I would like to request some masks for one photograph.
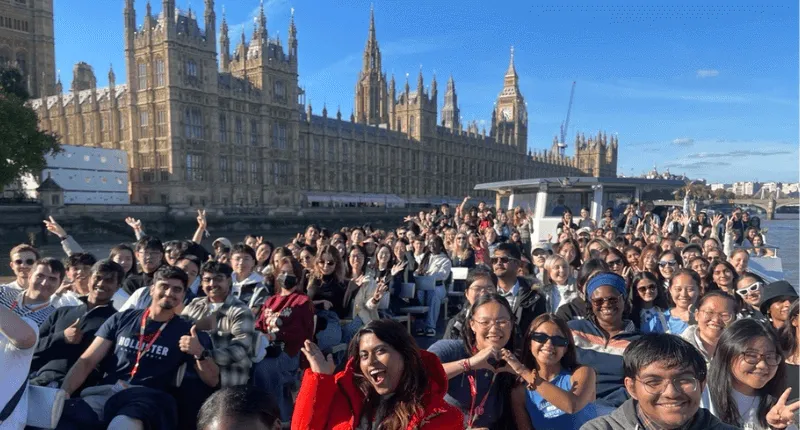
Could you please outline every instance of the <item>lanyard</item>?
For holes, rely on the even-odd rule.
[[[468,423],[467,428],[472,428],[475,421],[484,413],[486,401],[497,376],[495,372],[489,386],[479,405],[476,408],[475,404],[477,396],[477,386],[475,378],[472,374],[467,375],[468,380],[470,385],[471,403],[468,419]]]
[[[21,307],[19,312],[22,316],[34,313],[44,308],[49,305],[49,302],[46,302],[38,306],[32,308],[28,307]],[[9,308],[9,310],[13,312],[18,306],[19,302],[23,301],[24,295],[23,298],[19,298],[14,300]]]
[[[144,334],[147,318],[150,313],[150,308],[147,308],[143,314],[141,321],[140,329],[137,347],[137,354],[135,363],[130,375],[129,382],[133,382],[132,381],[138,371],[141,359],[150,349],[156,340],[160,335],[171,319],[165,322],[163,322],[148,344],[143,349],[144,339]]]

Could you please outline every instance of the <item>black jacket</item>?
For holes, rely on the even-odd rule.
[[[512,308],[517,327],[518,340],[522,339],[535,318],[542,314],[546,313],[546,301],[539,291],[534,290],[524,278],[518,276],[517,280],[520,288],[519,295],[516,301],[514,308]]]
[[[53,381],[61,382],[71,367],[94,340],[95,334],[101,325],[116,312],[111,303],[88,310],[85,297],[80,297],[84,304],[59,308],[49,316],[40,328],[39,342],[34,353],[31,365],[31,383],[35,385],[46,385]],[[80,344],[68,344],[64,337],[64,331],[80,319],[78,327],[83,334]]]
[[[448,322],[442,339],[458,340],[462,339],[462,334],[466,326],[466,314],[468,310],[468,303],[465,302],[465,307],[458,313],[451,318]]]
[[[148,274],[143,272],[141,273],[133,274],[127,277],[124,281],[121,287],[123,290],[129,294],[133,294],[133,292],[143,287],[148,287],[152,285],[153,281],[153,275],[155,272]]]

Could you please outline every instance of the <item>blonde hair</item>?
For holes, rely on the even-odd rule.
[[[558,254],[554,254],[547,257],[544,264],[544,284],[548,284],[551,283],[551,279],[550,274],[555,267],[560,264],[566,267],[569,272],[570,268],[570,264],[565,258]]]

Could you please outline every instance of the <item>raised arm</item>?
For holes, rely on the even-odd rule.
[[[127,225],[129,225],[134,231],[137,241],[146,235],[145,234],[141,220],[130,217],[126,217],[125,221]]]
[[[51,215],[49,218],[43,221],[47,230],[57,236],[61,242],[62,248],[67,256],[77,253],[84,252],[81,246],[70,236],[68,234],[63,227],[58,224]]]
[[[206,231],[207,227],[206,211],[203,208],[202,210],[198,209],[197,213],[198,213],[197,219],[198,227],[193,236],[191,240],[195,243],[200,244]]]
[[[111,349],[113,345],[112,341],[96,336],[94,340],[68,372],[65,378],[61,388],[70,396],[84,383],[89,375],[98,365]]]

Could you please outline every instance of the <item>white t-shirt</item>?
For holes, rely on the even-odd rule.
[[[76,306],[82,304],[79,298],[79,295],[72,291],[67,291],[60,295],[55,294],[50,298],[50,302],[53,307],[58,308],[69,306]]]
[[[749,396],[732,389],[732,395],[740,415],[743,430],[769,430],[769,428],[762,427],[757,416],[760,399],[760,396]],[[718,413],[707,395],[704,390],[703,400],[701,400],[701,407],[706,407],[713,415],[718,417]],[[784,430],[797,430],[797,425],[791,424]]]
[[[0,347],[3,351],[0,355],[0,390],[0,408],[4,407],[19,388],[23,382],[27,383],[27,378],[36,345],[24,350],[19,349],[4,335],[0,332]],[[0,430],[23,430],[26,425],[28,408],[27,399],[27,393],[23,393],[15,409],[7,419],[0,424]],[[39,330],[37,324],[28,318],[21,318],[35,330],[38,340]]]

